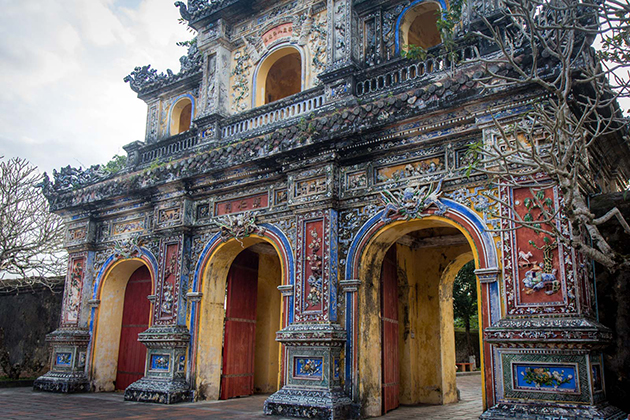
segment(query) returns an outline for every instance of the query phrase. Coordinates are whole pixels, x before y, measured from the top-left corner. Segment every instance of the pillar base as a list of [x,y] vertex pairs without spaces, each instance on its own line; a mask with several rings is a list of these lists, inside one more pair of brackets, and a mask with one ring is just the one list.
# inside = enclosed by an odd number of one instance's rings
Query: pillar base
[[544,420],[552,418],[567,420],[623,420],[627,419],[626,414],[619,409],[608,404],[593,406],[572,405],[544,404],[506,403],[500,403],[485,411],[480,417],[480,419],[487,420],[515,420],[519,419],[536,420]]
[[87,378],[83,372],[53,372],[51,371],[40,377],[34,381],[33,388],[36,391],[40,391],[60,393],[78,393],[89,392],[91,388]]
[[52,348],[52,358],[51,371],[40,377],[34,381],[33,389],[37,391],[43,391],[61,393],[72,393],[89,392],[92,388],[85,372],[87,348],[89,342],[90,336],[89,332],[85,329],[73,327],[63,327],[45,336],[46,340]]
[[190,339],[190,335],[186,326],[171,325],[169,326],[154,326],[139,334],[138,339],[148,348],[147,357],[147,369],[146,376],[135,382],[125,389],[124,399],[128,401],[147,402],[151,403],[172,404],[192,401],[191,387],[186,380],[186,352],[188,343]]
[[173,404],[183,402],[192,402],[192,393],[188,384],[185,380],[176,380],[172,381],[155,379],[145,377],[135,382],[126,388],[124,395],[125,401],[145,402],[167,404]]
[[359,406],[351,401],[341,389],[335,390],[311,390],[289,386],[285,386],[266,400],[264,404],[264,413],[267,415],[275,415],[307,418],[312,419],[330,420],[337,419],[359,419]]

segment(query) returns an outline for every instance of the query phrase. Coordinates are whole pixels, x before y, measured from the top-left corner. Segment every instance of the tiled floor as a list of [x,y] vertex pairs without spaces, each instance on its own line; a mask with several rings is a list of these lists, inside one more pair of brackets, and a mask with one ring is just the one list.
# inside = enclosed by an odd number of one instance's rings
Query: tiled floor
[[[97,393],[68,395],[34,392],[29,388],[15,388],[11,389],[0,389],[0,419],[157,419],[199,419],[203,418],[220,420],[235,419],[241,420],[254,419],[280,420],[280,417],[267,417],[262,414],[262,407],[266,396],[260,395],[226,401],[214,401],[180,404],[170,406],[141,403],[125,402],[121,393]],[[458,386],[461,392],[461,399],[459,403],[442,406],[426,406],[400,407],[381,418],[388,420],[401,419],[456,419],[461,420],[476,419],[481,413],[481,379],[480,375],[458,377]]]

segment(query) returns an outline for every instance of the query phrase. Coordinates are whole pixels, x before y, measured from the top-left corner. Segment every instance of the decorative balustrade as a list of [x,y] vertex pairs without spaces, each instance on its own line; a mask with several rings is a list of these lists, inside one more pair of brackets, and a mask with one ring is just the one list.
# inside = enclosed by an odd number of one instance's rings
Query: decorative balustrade
[[294,118],[314,111],[322,107],[325,101],[322,88],[316,88],[287,98],[283,100],[259,107],[245,113],[239,114],[229,119],[221,130],[222,138],[228,138],[276,123]]
[[[450,54],[445,54],[435,57],[429,57],[420,62],[408,64],[408,60],[402,61],[403,65],[399,65],[395,69],[391,69],[391,64],[382,66],[384,69],[381,74],[374,75],[373,70],[371,76],[360,79],[356,82],[356,95],[360,97],[366,95],[395,87],[409,81],[418,79],[424,76],[444,71],[450,68],[454,64],[476,59],[480,56],[475,46],[469,46]],[[455,63],[452,59],[454,53]]]
[[[220,122],[218,128],[219,140],[231,140],[246,133],[251,136],[271,129],[282,123],[286,123],[294,119],[311,113],[325,106],[324,88],[320,86],[283,99],[230,117]],[[393,88],[428,75],[444,71],[457,63],[478,59],[479,54],[475,46],[467,46],[455,52],[456,61],[452,60],[453,54],[445,54],[435,57],[431,57],[419,62],[412,63],[408,60],[400,60],[387,63],[377,68],[366,70],[363,77],[359,76],[355,88],[356,95],[360,97]],[[145,147],[141,152],[139,164],[145,166],[152,162],[165,160],[193,149],[204,141],[200,130],[199,132],[187,132]]]
[[165,160],[164,158],[170,157],[192,149],[200,143],[201,138],[199,133],[195,132],[187,132],[158,143],[147,146],[141,153],[140,162],[141,165],[157,161]]

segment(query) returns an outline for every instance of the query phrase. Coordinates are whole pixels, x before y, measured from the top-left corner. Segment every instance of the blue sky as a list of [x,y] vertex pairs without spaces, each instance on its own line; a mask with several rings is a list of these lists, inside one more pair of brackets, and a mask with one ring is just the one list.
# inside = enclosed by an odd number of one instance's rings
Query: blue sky
[[186,27],[178,23],[179,13],[172,0],[0,0],[0,122],[0,156],[26,158],[46,172],[65,165],[84,166],[106,162],[115,154],[123,154],[122,145],[144,138],[146,106],[122,80],[135,66],[149,64],[161,71],[170,68],[179,71],[179,58],[186,51],[175,42],[192,38]]

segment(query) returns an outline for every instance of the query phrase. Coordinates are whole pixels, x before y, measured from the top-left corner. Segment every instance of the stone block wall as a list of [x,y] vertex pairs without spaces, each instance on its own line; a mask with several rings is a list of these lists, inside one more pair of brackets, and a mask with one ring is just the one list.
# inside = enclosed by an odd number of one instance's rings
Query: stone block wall
[[41,286],[0,290],[0,377],[8,377],[13,379],[24,378],[34,378],[50,370],[50,353],[45,338],[47,334],[58,328],[60,320],[63,291],[63,279],[59,279],[51,288]]

